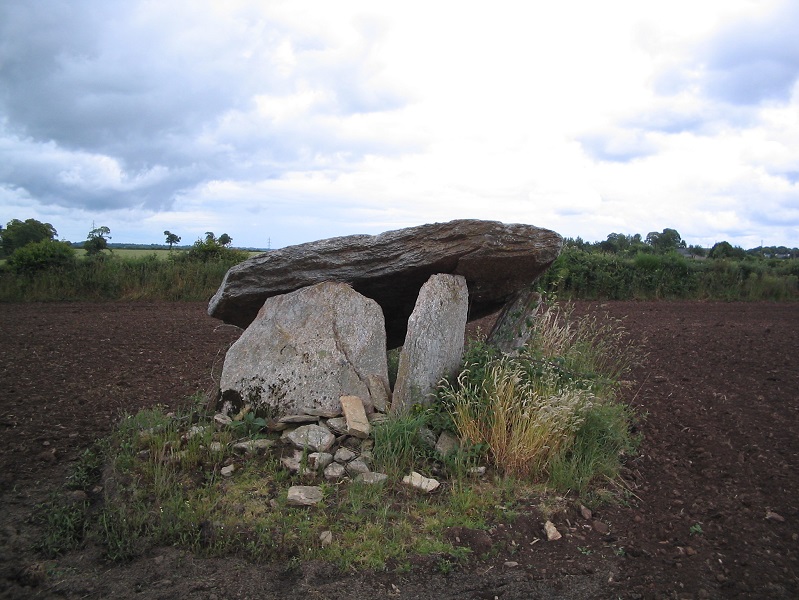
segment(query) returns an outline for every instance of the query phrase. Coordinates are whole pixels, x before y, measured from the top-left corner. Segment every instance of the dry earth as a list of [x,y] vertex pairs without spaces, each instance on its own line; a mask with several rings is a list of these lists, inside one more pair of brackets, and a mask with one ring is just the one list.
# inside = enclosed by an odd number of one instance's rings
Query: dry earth
[[781,304],[616,302],[601,305],[580,303],[577,311],[604,311],[621,318],[649,356],[635,374],[627,399],[643,417],[638,427],[644,438],[638,457],[628,463],[624,482],[634,493],[627,505],[597,507],[595,517],[610,528],[605,535],[593,529],[572,507],[554,519],[565,538],[556,542],[534,541],[542,537],[541,516],[532,505],[511,525],[492,534],[497,557],[442,574],[431,561],[420,560],[412,572],[343,573],[330,566],[315,563],[298,566],[250,563],[236,558],[202,559],[173,548],[159,548],[132,562],[120,565],[103,562],[97,549],[90,547],[49,562],[30,549],[40,532],[30,518],[34,508],[62,484],[71,463],[96,438],[109,432],[121,413],[160,403],[172,406],[213,386],[212,372],[239,331],[205,316],[205,306],[197,303],[33,304],[0,306],[0,462],[0,598],[172,598],[214,600],[241,598],[500,598],[799,598],[799,371],[796,360],[799,343],[799,303]]

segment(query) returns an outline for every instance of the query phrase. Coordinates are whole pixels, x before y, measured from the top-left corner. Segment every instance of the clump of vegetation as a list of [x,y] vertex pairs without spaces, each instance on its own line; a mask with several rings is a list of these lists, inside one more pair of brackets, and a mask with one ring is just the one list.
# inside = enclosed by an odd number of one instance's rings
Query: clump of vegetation
[[650,232],[644,239],[640,234],[630,235],[611,233],[604,242],[590,243],[578,238],[565,240],[563,250],[552,266],[537,283],[541,290],[559,297],[573,299],[700,299],[745,301],[768,300],[799,300],[799,249],[782,247],[758,247],[746,251],[725,241],[719,242],[709,249],[687,244],[676,230],[667,228],[660,232]]
[[9,242],[8,247],[16,248],[7,260],[5,269],[0,265],[0,301],[127,300],[205,300],[216,291],[228,269],[249,257],[249,253],[229,247],[232,240],[226,233],[218,238],[210,231],[204,240],[198,240],[188,251],[171,251],[166,259],[161,260],[154,253],[124,257],[122,251],[109,254],[102,251],[108,248],[107,240],[110,231],[107,227],[93,228],[83,246],[85,257],[79,258],[71,244],[46,237],[17,248]]
[[[174,415],[156,407],[124,418],[114,434],[82,456],[68,482],[68,489],[85,490],[85,502],[52,504],[46,512],[50,531],[40,547],[51,556],[89,541],[102,545],[109,560],[128,560],[159,544],[178,545],[203,556],[237,554],[255,560],[327,560],[346,568],[406,568],[412,555],[429,555],[444,572],[460,567],[470,551],[447,538],[446,531],[454,526],[483,530],[515,518],[521,502],[529,504],[533,496],[546,497],[546,490],[586,495],[617,475],[621,459],[634,447],[629,414],[613,397],[630,359],[624,336],[610,323],[591,317],[573,318],[571,312],[554,309],[540,315],[530,344],[516,356],[506,357],[480,339],[468,346],[461,375],[440,386],[440,401],[431,407],[417,407],[375,425],[358,452],[371,460],[372,469],[389,475],[384,484],[326,481],[317,473],[291,473],[281,462],[279,435],[264,428],[267,422],[254,416],[226,427],[217,427],[196,401],[185,411]],[[314,483],[323,489],[323,501],[315,507],[291,507],[286,500],[288,487]],[[443,481],[436,493],[428,494],[406,487],[400,480],[412,470]],[[264,454],[241,454],[234,449],[235,442],[270,437],[276,444]],[[461,445],[445,456],[434,450],[435,439],[442,430],[459,434]],[[489,469],[483,477],[474,475],[477,466]]]
[[484,446],[493,465],[507,476],[543,480],[558,489],[584,491],[597,476],[616,477],[620,464],[620,456],[634,449],[628,410],[615,399],[621,379],[633,360],[632,351],[619,324],[600,320],[594,316],[574,318],[570,309],[562,310],[556,306],[540,314],[536,320],[530,343],[516,356],[504,356],[482,342],[474,343],[466,353],[465,367],[457,380],[442,386],[441,395],[461,438]]

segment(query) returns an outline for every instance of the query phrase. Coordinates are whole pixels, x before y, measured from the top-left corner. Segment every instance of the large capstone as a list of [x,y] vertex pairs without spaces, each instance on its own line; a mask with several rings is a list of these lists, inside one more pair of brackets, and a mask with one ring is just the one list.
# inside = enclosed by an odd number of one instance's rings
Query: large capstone
[[389,348],[403,345],[408,320],[422,286],[431,275],[439,273],[465,276],[470,298],[469,321],[497,312],[517,291],[529,285],[550,266],[560,253],[562,238],[555,232],[529,225],[477,220],[457,220],[385,232],[379,235],[355,235],[328,239],[274,250],[240,263],[229,270],[209,305],[208,314],[244,329],[253,321],[267,298],[292,292],[328,280],[346,282],[356,291],[378,303],[384,312]]
[[387,379],[385,327],[382,312],[377,303],[361,295],[344,283],[327,282],[268,299],[255,319],[226,354],[220,381],[221,401],[234,409],[249,404],[254,410],[278,416],[328,411],[339,415],[341,409],[340,397],[351,394],[370,400],[369,378]]

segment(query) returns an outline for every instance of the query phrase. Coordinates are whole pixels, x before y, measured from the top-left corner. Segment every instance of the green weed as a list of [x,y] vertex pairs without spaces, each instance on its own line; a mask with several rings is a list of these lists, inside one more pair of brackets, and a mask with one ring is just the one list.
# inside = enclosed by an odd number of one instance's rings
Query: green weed
[[38,507],[35,519],[43,525],[43,536],[36,545],[36,549],[48,557],[55,557],[69,550],[80,547],[89,526],[88,515],[89,501],[69,501],[58,495],[54,495],[48,502]]

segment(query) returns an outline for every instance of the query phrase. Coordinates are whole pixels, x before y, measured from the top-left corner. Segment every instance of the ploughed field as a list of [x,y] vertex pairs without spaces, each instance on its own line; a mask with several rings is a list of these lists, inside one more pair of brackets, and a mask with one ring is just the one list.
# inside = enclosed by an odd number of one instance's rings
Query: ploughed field
[[578,303],[577,312],[606,311],[619,318],[649,356],[635,371],[626,398],[641,416],[638,428],[644,438],[637,457],[627,463],[622,486],[628,490],[624,504],[597,506],[594,516],[609,527],[609,533],[594,531],[571,505],[553,518],[564,539],[546,543],[537,507],[521,505],[518,519],[493,533],[494,553],[446,573],[421,557],[410,572],[344,573],[327,564],[252,564],[236,558],[200,559],[173,548],[159,548],[127,564],[104,563],[97,548],[88,547],[48,561],[31,550],[41,531],[30,519],[35,507],[61,486],[71,464],[94,439],[109,433],[121,414],[157,404],[177,406],[195,393],[213,389],[226,349],[240,331],[206,316],[204,303],[0,304],[0,596],[4,598],[449,598],[799,598],[799,303],[614,302],[602,304]]

